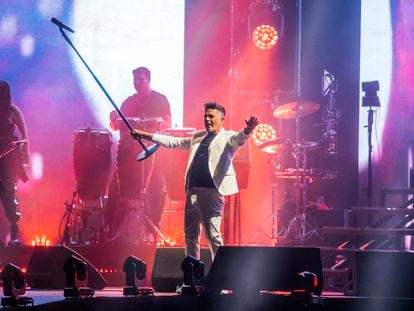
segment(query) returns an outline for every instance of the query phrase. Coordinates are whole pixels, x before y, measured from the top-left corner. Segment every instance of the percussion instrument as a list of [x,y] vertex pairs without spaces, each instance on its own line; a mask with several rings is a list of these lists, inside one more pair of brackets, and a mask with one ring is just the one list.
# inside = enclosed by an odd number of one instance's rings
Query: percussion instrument
[[308,101],[293,101],[295,102],[288,103],[278,107],[273,112],[273,116],[280,119],[294,119],[306,116],[314,113],[319,110],[320,106],[319,104],[314,102]]
[[[161,124],[165,121],[162,118],[158,117],[151,117],[142,119],[138,117],[127,117],[126,119],[133,128],[140,129],[145,131],[154,132],[159,132],[161,128]],[[117,124],[120,129],[120,130],[127,131],[129,134],[129,130],[127,126],[126,126],[121,118],[117,118]]]
[[282,171],[275,172],[275,176],[278,178],[285,179],[292,179],[301,178],[305,175],[305,178],[311,181],[311,180],[316,179],[334,179],[336,178],[336,174],[326,170],[317,169],[317,168],[306,169],[305,171],[301,168],[300,167],[297,171],[295,168],[288,168]]
[[89,127],[77,129],[73,134],[73,164],[76,181],[76,190],[79,196],[82,200],[97,199],[106,193],[111,167],[111,146],[112,144],[111,135],[109,131],[105,129],[94,129]]
[[271,154],[275,154],[288,149],[292,146],[291,140],[286,138],[279,138],[265,142],[260,145],[259,145],[258,149],[264,152]]
[[319,144],[317,142],[305,141],[304,142],[298,143],[294,145],[294,147],[295,149],[300,151],[304,150],[311,151],[317,150],[319,148]]

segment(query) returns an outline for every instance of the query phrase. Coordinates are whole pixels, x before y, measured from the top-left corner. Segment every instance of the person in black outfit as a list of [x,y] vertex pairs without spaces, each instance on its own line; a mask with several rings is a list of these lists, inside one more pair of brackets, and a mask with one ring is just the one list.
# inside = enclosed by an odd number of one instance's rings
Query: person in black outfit
[[[28,180],[24,167],[29,165],[29,152],[27,131],[25,121],[21,110],[16,106],[12,104],[10,88],[7,82],[0,80],[0,199],[5,211],[6,216],[10,224],[10,238],[9,245],[17,245],[21,244],[19,237],[18,222],[21,217],[19,210],[19,204],[16,197],[16,193],[18,178],[25,182]],[[16,127],[19,133],[17,137]]]

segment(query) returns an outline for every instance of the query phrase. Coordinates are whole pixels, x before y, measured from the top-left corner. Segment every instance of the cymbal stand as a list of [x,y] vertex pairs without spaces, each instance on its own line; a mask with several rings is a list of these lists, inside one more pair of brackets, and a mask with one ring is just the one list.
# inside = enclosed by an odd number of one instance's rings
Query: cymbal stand
[[[277,221],[279,217],[278,210],[276,206],[276,202],[278,191],[278,186],[276,178],[276,169],[280,168],[280,154],[276,154],[276,158],[272,158],[270,161],[274,167],[274,171],[272,173],[272,193],[271,214],[265,218],[261,225],[258,229],[253,235],[249,241],[249,245],[255,240],[259,233],[263,233],[269,239],[277,241],[279,236],[277,225]],[[264,231],[264,227],[270,218],[270,224],[271,228],[270,235]]]
[[[293,238],[294,240],[303,241],[307,235],[306,230],[306,213],[307,191],[307,170],[307,146],[299,144],[300,138],[300,118],[299,111],[295,118],[296,124],[296,134],[295,157],[295,162],[296,178],[295,187],[296,191],[295,198],[296,211],[295,216],[290,222],[286,231],[283,236],[284,239],[289,240]],[[300,167],[300,161],[302,157],[302,167]],[[300,172],[300,168],[302,168],[302,172]]]
[[299,166],[297,163],[296,176],[295,187],[296,191],[295,196],[295,203],[296,209],[294,218],[292,218],[283,236],[284,240],[295,240],[302,241],[306,234],[306,215],[305,211],[307,196],[306,166],[307,158],[307,150],[298,144],[297,144],[295,148],[295,152],[296,162],[298,163],[302,154],[303,158],[303,163],[302,172],[299,171]]
[[306,230],[309,228],[310,224],[307,219],[306,210],[308,183],[307,169],[308,165],[308,152],[309,146],[302,144],[296,144],[296,156],[298,160],[302,155],[302,166],[301,171],[297,170],[297,174],[296,187],[297,191],[296,196],[296,213],[295,217],[291,220],[285,233],[283,237],[287,240],[291,240],[295,241],[302,242],[306,241],[312,234],[316,234],[320,238],[322,239],[318,232],[316,228],[310,230]]

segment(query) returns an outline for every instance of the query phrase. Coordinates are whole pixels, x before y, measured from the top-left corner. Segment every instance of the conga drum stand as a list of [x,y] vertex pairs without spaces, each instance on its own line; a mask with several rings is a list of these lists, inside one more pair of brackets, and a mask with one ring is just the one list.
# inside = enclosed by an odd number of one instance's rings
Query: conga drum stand
[[153,157],[144,162],[142,161],[137,163],[133,157],[135,145],[129,145],[127,140],[121,149],[121,145],[118,146],[118,156],[117,175],[121,200],[117,209],[117,216],[121,219],[121,223],[117,233],[112,237],[110,241],[123,241],[146,245],[154,243],[154,237],[157,235],[162,242],[168,244],[168,241],[164,235],[154,223],[149,216],[148,209],[150,208],[147,190],[151,180],[153,173],[155,158]]

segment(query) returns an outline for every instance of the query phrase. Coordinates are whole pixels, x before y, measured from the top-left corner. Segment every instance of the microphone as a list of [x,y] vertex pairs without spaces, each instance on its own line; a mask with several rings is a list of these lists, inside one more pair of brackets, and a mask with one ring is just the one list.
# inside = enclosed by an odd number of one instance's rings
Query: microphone
[[62,28],[72,33],[76,32],[75,31],[60,21],[53,17],[52,19],[51,17],[51,22],[55,24],[60,28]]
[[25,139],[21,139],[23,140],[17,140],[13,142],[14,145],[19,146],[27,143],[27,140]]

